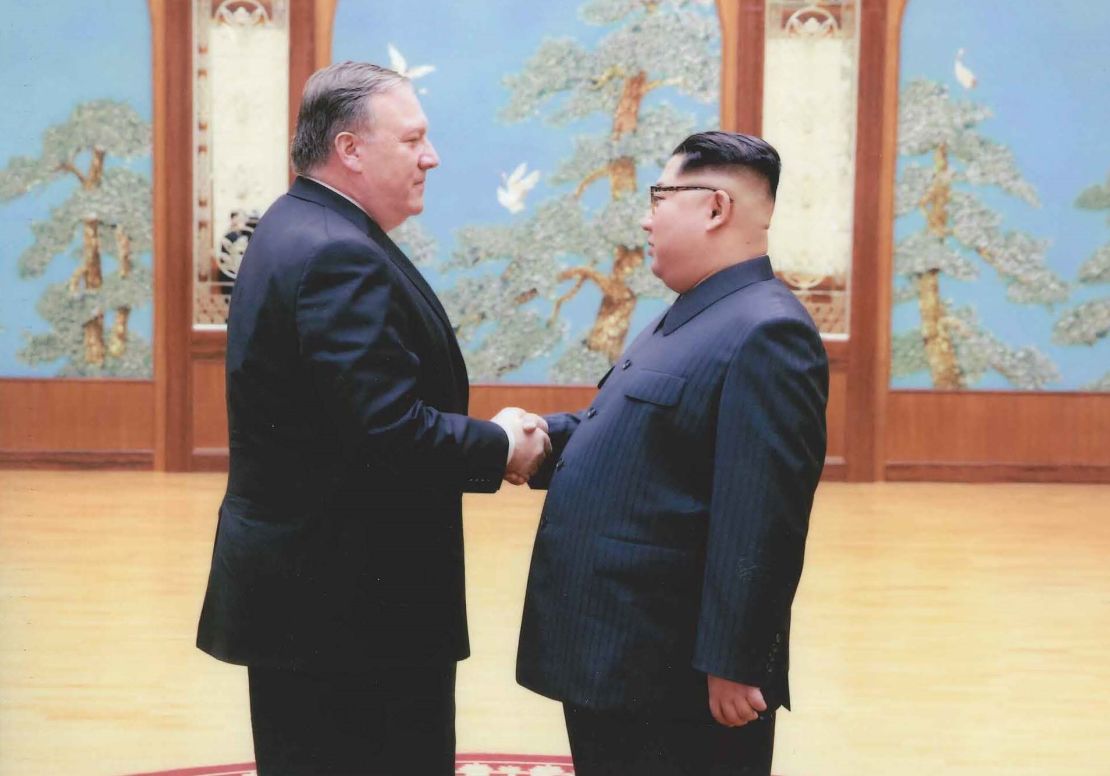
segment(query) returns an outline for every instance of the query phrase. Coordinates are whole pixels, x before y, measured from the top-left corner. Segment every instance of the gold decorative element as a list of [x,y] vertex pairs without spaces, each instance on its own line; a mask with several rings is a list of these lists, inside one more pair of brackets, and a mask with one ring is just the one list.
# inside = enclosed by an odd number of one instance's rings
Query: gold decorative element
[[767,37],[836,38],[852,38],[855,34],[856,0],[769,0],[767,18]]
[[213,12],[212,20],[215,24],[233,26],[243,28],[255,26],[263,26],[271,23],[270,3],[259,2],[258,0],[222,0]]
[[840,334],[848,331],[849,299],[846,275],[827,276],[797,272],[777,272],[777,276],[794,293],[807,309],[820,331],[827,334]]
[[286,186],[288,137],[284,129],[288,112],[287,78],[281,79],[282,68],[288,73],[288,0],[194,0],[194,255],[194,326],[224,325],[234,279],[251,230],[241,229],[247,217],[265,209]]

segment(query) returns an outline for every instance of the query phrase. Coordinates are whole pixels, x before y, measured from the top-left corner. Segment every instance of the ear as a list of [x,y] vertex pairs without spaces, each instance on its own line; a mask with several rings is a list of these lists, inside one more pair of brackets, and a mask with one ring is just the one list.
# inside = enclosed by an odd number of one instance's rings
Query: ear
[[734,204],[727,193],[722,190],[718,190],[713,193],[711,204],[710,218],[706,226],[706,231],[712,231],[720,228],[726,225],[731,219]]
[[361,172],[363,159],[360,153],[357,136],[350,132],[343,131],[337,134],[333,142],[333,147],[336,157],[344,167],[354,172]]

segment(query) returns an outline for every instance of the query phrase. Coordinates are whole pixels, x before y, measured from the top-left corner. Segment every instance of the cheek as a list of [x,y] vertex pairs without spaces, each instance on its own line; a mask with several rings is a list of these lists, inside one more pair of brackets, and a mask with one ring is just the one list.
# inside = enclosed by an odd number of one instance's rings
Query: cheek
[[653,274],[660,275],[660,273],[665,271],[668,265],[668,253],[666,244],[656,241],[653,249],[649,257],[650,265]]
[[657,254],[661,246],[666,248],[674,245],[676,233],[675,225],[665,220],[661,223],[655,223],[652,234],[652,241],[656,247]]

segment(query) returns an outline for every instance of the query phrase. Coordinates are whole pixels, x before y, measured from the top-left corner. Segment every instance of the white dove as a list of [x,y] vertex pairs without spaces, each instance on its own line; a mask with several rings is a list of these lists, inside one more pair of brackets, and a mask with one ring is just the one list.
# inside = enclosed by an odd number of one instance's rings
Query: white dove
[[501,178],[503,185],[497,188],[497,198],[499,203],[511,213],[516,214],[524,209],[524,199],[527,194],[537,183],[540,177],[540,173],[537,169],[526,175],[527,164],[523,162],[515,168],[511,175],[507,176],[501,172]]
[[964,53],[964,48],[958,50],[954,64],[954,71],[956,79],[964,88],[969,90],[976,87],[977,79],[973,72],[966,66],[964,65],[962,60]]
[[387,43],[391,69],[413,81],[434,72],[435,67],[431,65],[423,65],[409,68],[405,59],[396,47]]

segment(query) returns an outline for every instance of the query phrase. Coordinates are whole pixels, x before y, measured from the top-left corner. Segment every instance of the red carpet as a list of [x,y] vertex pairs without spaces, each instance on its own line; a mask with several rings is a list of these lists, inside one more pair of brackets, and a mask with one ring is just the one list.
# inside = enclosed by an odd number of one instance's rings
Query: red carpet
[[[456,763],[456,776],[573,776],[574,772],[570,757],[562,756],[467,754],[459,754]],[[253,762],[225,765],[187,768],[132,775],[137,776],[256,776]]]

